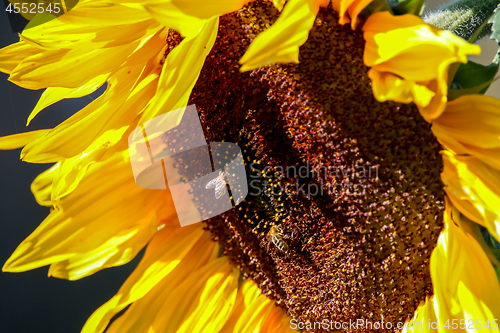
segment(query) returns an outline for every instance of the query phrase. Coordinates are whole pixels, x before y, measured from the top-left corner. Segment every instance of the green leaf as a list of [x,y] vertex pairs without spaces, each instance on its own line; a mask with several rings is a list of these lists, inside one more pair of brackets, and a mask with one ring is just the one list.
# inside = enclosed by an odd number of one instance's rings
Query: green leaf
[[454,76],[448,98],[451,100],[466,94],[484,94],[493,81],[499,69],[499,63],[493,63],[487,66],[486,66],[470,61],[466,64],[461,64]]
[[500,43],[500,6],[498,6],[496,10],[494,12],[493,16],[490,18],[489,23],[492,23],[492,32],[491,38],[496,40],[496,41]]
[[500,62],[500,4],[495,11],[492,17],[490,18],[489,23],[492,23],[492,32],[491,39],[492,39],[496,40],[499,46],[499,49],[495,58],[492,62],[498,65]]
[[499,69],[499,64],[491,64],[486,66],[470,61],[466,64],[461,64],[458,69],[453,79],[453,83],[458,85],[462,89],[471,88],[479,86],[484,83],[493,79],[497,73]]
[[[480,38],[478,37],[483,37],[489,33],[491,33],[491,23],[489,21],[493,14],[485,20],[479,27],[468,41],[469,43],[474,44]],[[486,29],[488,25],[490,25],[490,29]]]
[[424,10],[425,0],[405,0],[400,2],[393,6],[391,6],[394,13],[394,14],[398,15],[411,14],[415,15],[420,16]]
[[500,79],[500,77],[498,77],[494,79],[486,82],[479,86],[472,88],[463,89],[455,90],[449,90],[448,95],[448,101],[452,101],[460,97],[465,95],[478,94],[487,89],[491,84]]

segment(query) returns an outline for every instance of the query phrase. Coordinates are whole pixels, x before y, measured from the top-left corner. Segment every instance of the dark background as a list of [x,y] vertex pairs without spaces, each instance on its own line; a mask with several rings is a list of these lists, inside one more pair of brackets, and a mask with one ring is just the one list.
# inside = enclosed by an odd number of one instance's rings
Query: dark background
[[[104,270],[79,281],[68,281],[47,277],[48,267],[21,273],[0,273],[0,333],[79,333],[87,318],[102,304],[111,298],[132,271],[138,260],[132,262],[124,266]],[[13,151],[0,151],[0,268],[16,248],[43,220],[49,214],[49,208],[38,206],[30,191],[30,184],[36,176],[50,166],[45,164],[31,164],[23,162],[19,159],[21,149]],[[0,136],[8,135],[33,130],[53,127],[66,119],[91,101],[90,97],[62,101],[44,110],[26,127],[26,121],[42,92],[23,89],[7,81],[8,75],[0,73]],[[2,3],[0,1],[0,48],[18,41],[18,36],[12,31]],[[95,98],[103,90],[102,88],[91,96]]]

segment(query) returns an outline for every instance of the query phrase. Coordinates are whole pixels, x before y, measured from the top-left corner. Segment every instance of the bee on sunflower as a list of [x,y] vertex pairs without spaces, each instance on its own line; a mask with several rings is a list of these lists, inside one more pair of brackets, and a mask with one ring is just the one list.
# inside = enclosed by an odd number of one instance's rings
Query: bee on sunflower
[[[2,269],[7,272],[19,272],[50,265],[49,276],[76,281],[106,268],[128,263],[146,246],[144,257],[116,295],[94,312],[81,332],[286,332],[294,329],[375,332],[381,329],[409,332],[496,331],[500,322],[500,100],[484,94],[499,70],[499,56],[488,67],[467,61],[467,56],[481,53],[474,40],[489,35],[500,43],[500,13],[493,11],[500,2],[464,0],[453,5],[472,9],[460,17],[477,25],[452,25],[442,12],[422,20],[423,0],[390,1],[386,0],[193,1],[83,0],[64,15],[22,31],[19,42],[0,50],[0,68],[14,84],[29,89],[45,89],[27,123],[46,107],[64,99],[84,96],[107,84],[104,94],[55,128],[0,137],[0,149],[23,148],[20,158],[29,163],[55,163],[33,181],[32,190],[38,203],[52,208],[48,217],[14,252]],[[246,163],[266,167],[257,180],[269,190],[279,186],[278,195],[248,196],[239,208],[197,224],[180,228],[170,190],[146,190],[135,185],[126,139],[135,128],[164,113],[195,103],[208,142],[235,141],[242,149]],[[352,165],[375,168],[377,173],[361,176],[346,172]],[[286,244],[286,252],[275,246],[267,247],[270,229]],[[281,172],[300,165],[311,169],[303,176]],[[364,188],[360,193],[327,188],[345,189],[356,180]],[[254,232],[266,216],[262,232]],[[300,189],[318,189],[314,196]],[[354,329],[344,323],[364,323]]]

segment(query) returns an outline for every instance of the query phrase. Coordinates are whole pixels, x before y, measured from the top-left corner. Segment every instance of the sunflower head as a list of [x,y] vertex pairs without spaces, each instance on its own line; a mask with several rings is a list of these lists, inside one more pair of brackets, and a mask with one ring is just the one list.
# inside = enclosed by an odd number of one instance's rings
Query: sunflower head
[[[424,1],[346,0],[232,1],[113,1],[83,1],[59,18],[23,32],[20,41],[0,51],[1,69],[11,75],[9,80],[29,89],[47,88],[29,119],[60,99],[84,96],[107,82],[106,93],[55,128],[0,138],[0,149],[23,147],[22,158],[28,162],[56,163],[33,182],[32,189],[39,203],[53,208],[41,226],[21,244],[3,268],[15,272],[51,264],[49,275],[76,281],[101,269],[124,264],[147,246],[141,262],[116,295],[91,315],[82,332],[277,332],[289,330],[291,317],[309,331],[319,329],[311,322],[391,322],[391,330],[415,331],[413,323],[428,322],[431,331],[447,329],[447,320],[465,320],[472,315],[485,322],[499,316],[498,252],[500,179],[498,158],[500,101],[483,95],[498,70],[498,63],[487,66],[467,63],[467,55],[480,53],[479,47],[418,17]],[[235,143],[242,156],[250,194],[241,202],[232,192],[235,208],[198,224],[180,227],[181,212],[174,209],[174,186],[220,170],[217,177],[204,185],[204,190],[223,189],[232,174],[218,164],[218,151]],[[146,139],[148,121],[175,118],[166,111],[183,108],[195,104],[204,134],[200,151],[212,153],[212,166],[199,158],[199,150],[186,150],[193,142],[189,139],[177,141],[187,131],[175,121],[168,124],[171,133]],[[163,158],[155,167],[164,186],[154,190],[142,185],[129,166],[137,146],[127,147],[127,137],[144,139],[151,160]],[[175,156],[168,160],[153,149],[159,143]],[[193,214],[212,209],[200,201]],[[498,22],[493,22],[493,36],[500,40]],[[175,170],[175,178],[168,178],[170,167]],[[364,325],[364,332],[377,330]]]

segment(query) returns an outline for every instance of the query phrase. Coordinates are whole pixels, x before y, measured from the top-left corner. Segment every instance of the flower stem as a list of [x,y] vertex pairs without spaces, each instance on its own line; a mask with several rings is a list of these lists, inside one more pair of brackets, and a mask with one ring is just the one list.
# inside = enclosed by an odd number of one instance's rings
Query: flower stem
[[428,23],[442,29],[450,31],[468,41],[474,42],[491,34],[491,24],[486,23],[493,13],[496,8],[500,5],[500,0],[457,0],[443,6],[436,10],[425,15],[424,20]]

